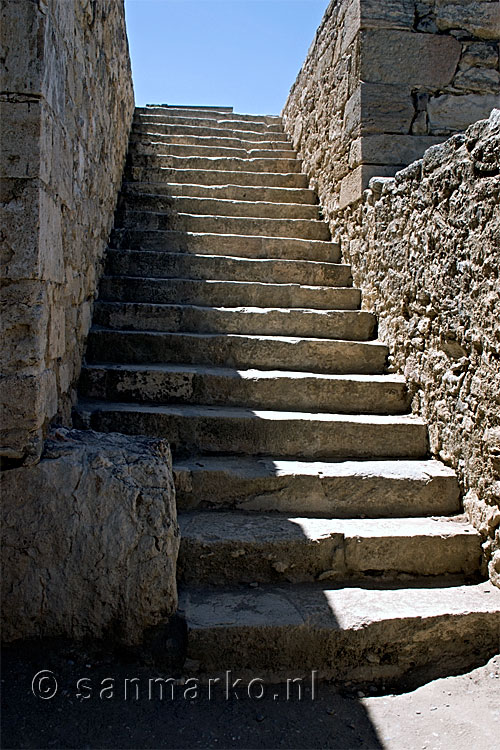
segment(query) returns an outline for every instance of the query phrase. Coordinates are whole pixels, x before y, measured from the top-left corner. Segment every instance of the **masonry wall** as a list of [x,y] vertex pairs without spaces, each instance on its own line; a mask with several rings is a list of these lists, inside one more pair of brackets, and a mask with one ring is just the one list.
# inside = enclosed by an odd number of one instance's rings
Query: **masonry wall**
[[318,192],[328,218],[332,218],[335,210],[359,200],[372,175],[391,175],[421,156],[426,149],[484,117],[497,105],[500,91],[499,55],[500,11],[497,0],[332,0],[283,110],[285,128],[304,161],[304,166]]
[[424,157],[397,174],[395,178],[373,178],[363,200],[339,213],[336,220],[345,262],[352,263],[354,283],[363,289],[363,307],[377,313],[380,339],[389,344],[391,351],[390,370],[403,373],[414,396],[412,408],[429,422],[431,452],[456,470],[465,495],[465,510],[484,538],[485,563],[489,563],[491,578],[500,585],[500,110],[494,110],[489,120],[477,122],[466,131],[427,151]]
[[111,225],[123,167],[134,104],[123,0],[5,0],[1,6],[2,54],[5,64],[0,90],[2,126],[1,170],[2,252],[2,370],[5,375],[1,391],[1,454],[11,465],[38,461],[47,427],[54,418],[63,423],[68,423],[103,255]]

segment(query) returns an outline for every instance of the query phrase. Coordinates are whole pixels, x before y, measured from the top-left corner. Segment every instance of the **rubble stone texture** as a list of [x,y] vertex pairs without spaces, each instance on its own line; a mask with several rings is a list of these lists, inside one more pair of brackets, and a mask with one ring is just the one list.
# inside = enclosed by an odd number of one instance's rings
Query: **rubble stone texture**
[[359,199],[372,176],[390,176],[422,155],[427,148],[466,128],[474,122],[487,117],[499,101],[500,89],[499,55],[500,13],[497,2],[486,0],[463,0],[456,2],[432,0],[332,0],[283,110],[284,125],[301,157],[313,188],[317,189],[327,217],[331,219],[336,209],[344,207]]
[[133,109],[133,94],[122,1],[58,0],[23,1],[7,0],[2,3],[1,19],[3,68],[1,86],[2,147],[0,160],[2,183],[0,199],[2,216],[1,253],[3,286],[1,308],[2,344],[1,455],[15,462],[35,463],[40,458],[46,426],[57,415],[67,423],[80,367],[102,257],[111,225],[126,150]]
[[482,533],[492,581],[500,584],[500,413],[500,327],[499,251],[500,243],[500,110],[494,110],[488,120],[479,121],[464,133],[426,151],[424,157],[390,179],[373,179],[362,201],[338,214],[337,221],[345,261],[352,264],[354,283],[362,288],[364,309],[377,313],[380,338],[391,347],[391,371],[403,373],[414,396],[412,409],[429,423],[431,452],[457,471],[465,496],[465,508],[473,525]]
[[4,471],[1,476],[2,508],[2,637],[6,641],[29,637],[61,635],[74,638],[110,636],[125,643],[139,644],[146,629],[168,619],[177,607],[175,572],[179,542],[169,444],[159,439],[59,429],[49,435],[41,461],[37,465]]

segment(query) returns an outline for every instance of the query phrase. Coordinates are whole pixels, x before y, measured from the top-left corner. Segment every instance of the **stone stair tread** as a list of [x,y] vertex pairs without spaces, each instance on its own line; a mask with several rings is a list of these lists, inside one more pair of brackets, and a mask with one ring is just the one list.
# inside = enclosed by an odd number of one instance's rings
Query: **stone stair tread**
[[246,306],[242,307],[230,307],[139,302],[101,301],[96,302],[94,309],[94,325],[103,328],[142,331],[157,331],[262,335],[286,335],[294,337],[309,337],[358,341],[367,341],[373,338],[375,327],[374,314],[359,310],[316,310],[309,308],[281,308]]
[[319,412],[400,414],[408,411],[408,393],[403,379],[390,376],[336,376],[274,370],[234,369],[196,365],[119,365],[117,364],[83,365],[79,391],[88,398],[155,403],[196,403],[282,410],[313,410]]
[[296,308],[350,310],[360,309],[361,295],[360,290],[352,287],[327,285],[311,286],[294,283],[275,283],[271,282],[206,279],[146,277],[142,276],[113,276],[102,276],[100,284],[100,295],[102,300],[132,302],[171,303],[180,303],[207,306],[241,306],[268,307],[273,304],[292,309]]
[[280,458],[275,456],[245,457],[232,455],[213,456],[201,454],[174,462],[178,506],[180,510],[223,508],[234,508],[245,511],[290,513],[298,515],[344,518],[360,517],[377,518],[418,516],[435,514],[448,515],[457,514],[460,510],[460,493],[455,473],[440,462],[430,459],[310,461]]
[[259,201],[237,200],[229,198],[212,198],[182,195],[169,196],[145,192],[139,195],[135,194],[129,195],[122,193],[122,204],[129,213],[133,211],[142,213],[147,212],[163,214],[180,214],[196,216],[231,217],[260,219],[295,220],[307,220],[320,221],[318,206],[313,203],[283,203],[267,201]]
[[209,123],[203,125],[184,122],[183,124],[162,123],[146,121],[133,123],[131,133],[134,136],[140,136],[149,133],[153,127],[156,135],[170,135],[179,137],[186,136],[192,137],[227,138],[255,142],[282,142],[283,138],[283,133],[278,130],[261,130],[257,131],[246,128],[232,128],[230,129]]
[[232,184],[251,187],[308,188],[307,176],[299,172],[278,172],[242,170],[237,171],[222,169],[185,168],[169,166],[143,166],[129,165],[125,171],[126,181],[153,182],[172,182],[198,184],[207,186]]
[[148,194],[160,197],[165,197],[208,198],[214,200],[229,200],[250,203],[258,202],[271,203],[290,203],[298,205],[313,205],[318,207],[314,192],[308,188],[294,188],[250,186],[245,186],[232,184],[222,185],[202,185],[194,183],[158,182],[149,181],[145,182],[136,181],[128,182],[124,181],[122,188],[122,195],[130,198],[135,194]]
[[266,237],[262,235],[242,235],[199,232],[183,232],[176,230],[136,230],[130,229],[120,230],[114,229],[111,236],[111,248],[135,249],[140,248],[169,252],[182,252],[188,254],[227,254],[256,259],[261,258],[311,260],[325,260],[338,261],[340,254],[339,246],[331,241],[306,239]]
[[280,514],[269,515],[245,513],[233,511],[229,512],[211,510],[180,513],[178,518],[181,531],[181,537],[185,539],[194,539],[208,545],[225,542],[257,543],[270,541],[279,543],[289,541],[315,542],[333,536],[340,536],[357,539],[367,538],[424,537],[433,537],[446,538],[466,535],[480,540],[480,535],[469,522],[464,521],[463,517],[386,518],[366,519],[358,518],[336,519],[312,517],[291,517]]

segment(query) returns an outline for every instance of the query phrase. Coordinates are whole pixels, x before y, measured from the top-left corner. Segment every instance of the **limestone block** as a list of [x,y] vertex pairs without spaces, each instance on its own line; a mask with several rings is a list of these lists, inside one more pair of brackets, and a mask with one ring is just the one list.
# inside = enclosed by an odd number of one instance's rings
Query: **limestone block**
[[0,161],[0,176],[10,178],[34,178],[38,177],[40,165],[38,142],[40,135],[40,102],[33,101],[9,102],[3,100],[0,104],[0,111],[2,123],[1,144],[2,157]]
[[464,71],[460,71],[455,77],[453,83],[454,88],[463,90],[467,92],[487,93],[500,94],[500,74],[497,70],[485,68],[471,68]]
[[390,177],[394,175],[403,165],[397,166],[361,165],[355,169],[341,181],[339,208],[344,208],[348,205],[360,199],[363,195],[363,191],[367,188],[371,178],[375,176]]
[[414,21],[414,0],[360,0],[360,25],[362,29],[380,28],[399,29],[412,29]]
[[491,580],[494,585],[500,588],[500,549],[494,553],[494,554],[489,564],[488,572]]
[[432,134],[445,134],[464,130],[473,123],[479,120],[488,118],[493,108],[498,107],[498,97],[492,94],[486,95],[472,94],[457,96],[447,94],[430,98],[428,106],[429,127]]
[[47,416],[53,417],[57,409],[57,391],[55,374],[48,370],[33,375],[20,373],[4,376],[0,381],[0,445],[1,455],[9,459],[19,460],[23,459],[28,463],[35,461],[39,455],[43,441],[43,429]]
[[2,63],[0,77],[0,91],[5,93],[10,92],[18,94],[31,94],[40,95],[42,91],[43,69],[43,61],[45,46],[45,33],[46,17],[39,10],[38,3],[32,2],[19,2],[19,0],[3,0],[0,18],[0,44],[2,51]]
[[3,374],[12,374],[26,368],[38,371],[45,358],[48,318],[48,291],[45,285],[40,282],[27,280],[9,283],[4,285],[0,302],[0,316],[2,340],[1,360]]
[[381,29],[360,32],[360,80],[371,83],[402,84],[413,86],[443,87],[450,83],[456,70],[461,54],[461,45],[454,37]]
[[352,143],[349,156],[349,164],[352,169],[360,164],[406,165],[420,158],[426,149],[442,141],[442,137],[434,137],[403,135],[364,135]]
[[437,0],[436,17],[436,23],[439,30],[464,29],[479,38],[497,40],[500,35],[500,12],[497,0],[490,2],[481,2],[481,0],[462,0],[451,2],[444,0]]
[[2,474],[3,520],[2,556],[3,560],[2,602],[4,615],[3,636],[7,642],[22,637],[58,635],[74,638],[111,636],[128,644],[140,643],[144,629],[163,621],[176,610],[177,602],[175,570],[178,547],[178,533],[169,448],[167,442],[157,439],[61,429],[52,432],[39,465],[8,470]]
[[499,64],[499,51],[498,44],[487,43],[483,42],[473,42],[465,45],[465,50],[461,59],[460,67],[475,67],[498,68]]
[[414,113],[414,109],[410,93],[406,87],[390,85],[361,83],[349,100],[346,105],[344,116],[344,125],[345,133],[355,135],[370,133],[390,133],[405,134],[409,132]]

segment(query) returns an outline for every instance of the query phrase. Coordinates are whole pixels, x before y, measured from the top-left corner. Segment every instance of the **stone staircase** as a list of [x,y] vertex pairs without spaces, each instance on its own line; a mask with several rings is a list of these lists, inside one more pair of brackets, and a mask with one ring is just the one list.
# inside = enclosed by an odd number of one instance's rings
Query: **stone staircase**
[[428,456],[427,426],[410,412],[404,378],[384,372],[388,348],[376,340],[376,319],[360,309],[361,297],[321,215],[317,201],[277,117],[236,115],[226,108],[137,108],[125,176],[81,378],[77,424],[94,430],[165,436],[173,450],[181,540],[178,570],[181,608],[188,625],[187,649],[190,667],[213,674],[227,669],[275,680],[313,670],[341,681],[385,681],[419,670],[444,672],[471,665],[499,649],[499,592],[478,577],[481,548],[479,534],[461,518],[458,486],[453,472]]

